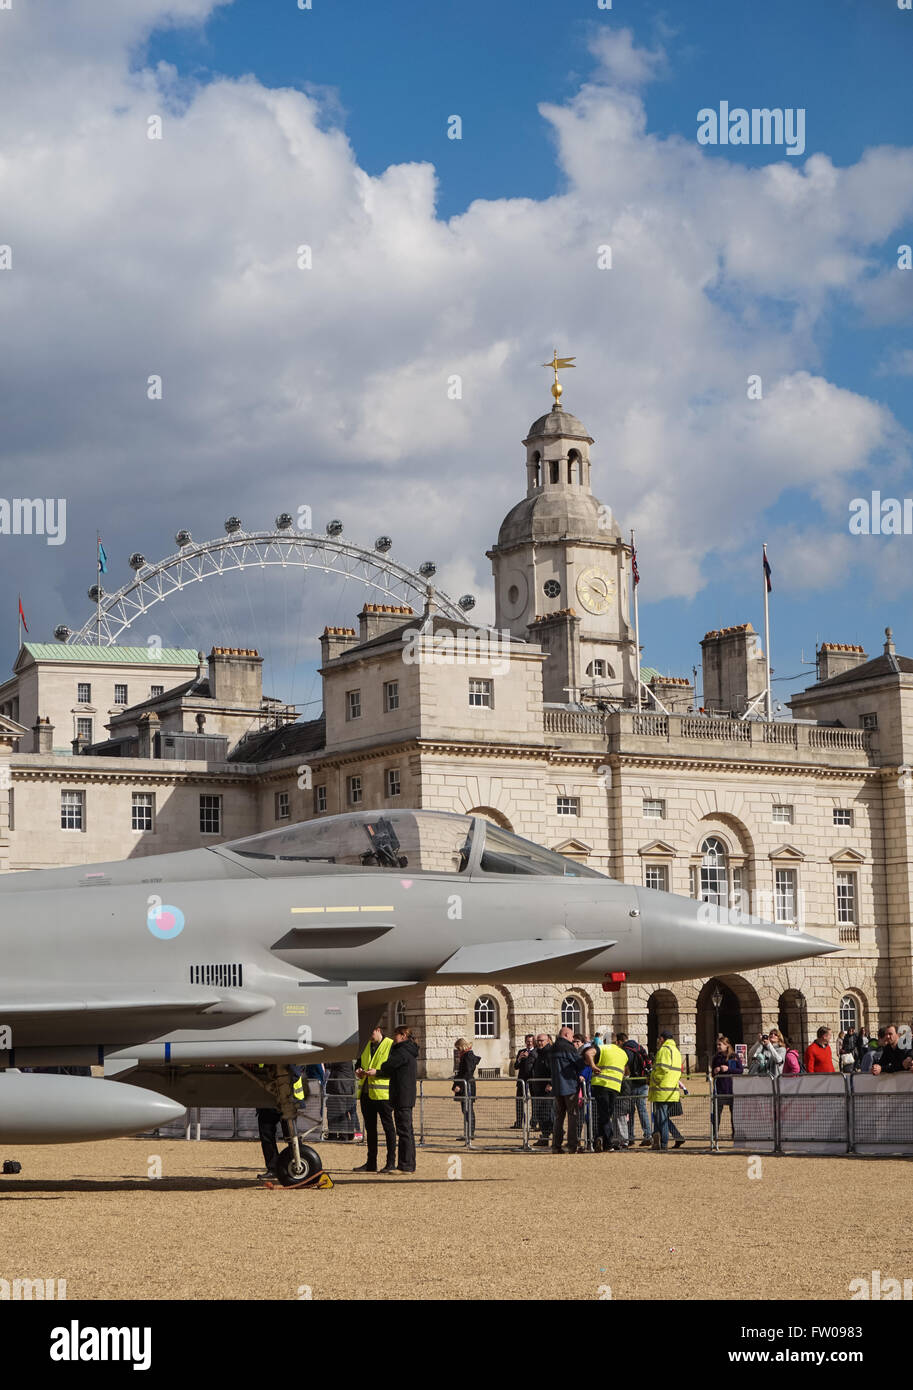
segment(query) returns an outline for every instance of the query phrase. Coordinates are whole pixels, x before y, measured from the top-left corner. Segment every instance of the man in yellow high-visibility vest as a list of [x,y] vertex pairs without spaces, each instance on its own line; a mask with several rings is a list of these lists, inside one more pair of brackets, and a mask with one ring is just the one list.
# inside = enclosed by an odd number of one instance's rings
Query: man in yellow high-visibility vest
[[604,1152],[627,1148],[628,1129],[626,1109],[622,1110],[620,1106],[622,1083],[628,1071],[628,1057],[623,1048],[609,1042],[586,1049],[591,1056],[592,1074],[590,1083],[591,1091],[596,1107],[596,1138]]
[[682,1058],[671,1031],[667,1029],[659,1032],[657,1049],[649,1084],[648,1099],[653,1107],[653,1127],[652,1146],[654,1150],[667,1150],[669,1138],[669,1106],[681,1098],[680,1082],[682,1071]]
[[379,1074],[380,1069],[389,1056],[393,1043],[392,1038],[385,1037],[382,1027],[377,1026],[372,1031],[369,1041],[365,1044],[356,1067],[357,1092],[361,1105],[367,1149],[367,1162],[353,1171],[377,1172],[378,1146],[377,1120],[379,1116],[384,1132],[387,1151],[385,1167],[378,1171],[389,1173],[396,1171],[396,1137],[392,1105],[390,1101],[390,1079]]

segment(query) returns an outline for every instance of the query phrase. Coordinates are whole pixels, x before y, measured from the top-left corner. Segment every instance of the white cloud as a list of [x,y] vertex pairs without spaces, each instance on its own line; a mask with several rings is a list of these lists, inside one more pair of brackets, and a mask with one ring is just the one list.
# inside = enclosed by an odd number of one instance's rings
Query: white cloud
[[[167,554],[176,524],[215,534],[230,509],[254,527],[307,502],[318,526],[335,514],[363,541],[389,530],[404,561],[436,558],[445,588],[478,592],[480,617],[491,617],[486,547],[526,485],[521,437],[549,403],[543,363],[554,345],[578,358],[564,398],[595,435],[593,488],[638,535],[645,595],[695,595],[713,567],[757,540],[759,515],[789,489],[837,518],[852,477],[904,463],[908,444],[887,408],[817,373],[816,333],[839,293],[866,300],[885,240],[913,209],[913,152],[880,148],[844,169],[822,155],[750,169],[708,154],[692,142],[648,134],[645,106],[634,90],[662,68],[663,54],[638,51],[623,34],[599,44],[597,76],[565,105],[543,105],[567,188],[559,197],[478,201],[447,223],[435,217],[435,169],[407,163],[370,177],[316,94],[268,89],[252,78],[197,87],[130,64],[150,26],[168,14],[185,23],[205,17],[208,0],[114,6],[71,3],[49,37],[26,5],[15,8],[15,40],[2,59],[4,239],[13,245],[14,269],[2,277],[7,338],[4,496],[33,492],[70,497],[70,542],[56,554],[57,607],[40,621],[87,614],[80,600],[96,525],[103,524],[115,579],[130,549]],[[328,620],[318,592],[306,601],[309,630]],[[16,552],[26,571],[48,563],[37,547]],[[164,400],[146,400],[149,374],[163,375]],[[164,115],[163,140],[146,139],[147,116]],[[747,400],[748,375],[762,376],[764,400]],[[297,247],[313,247],[313,270],[297,268]],[[613,270],[597,269],[597,249],[612,246]],[[462,377],[462,400],[448,399],[448,379]]]

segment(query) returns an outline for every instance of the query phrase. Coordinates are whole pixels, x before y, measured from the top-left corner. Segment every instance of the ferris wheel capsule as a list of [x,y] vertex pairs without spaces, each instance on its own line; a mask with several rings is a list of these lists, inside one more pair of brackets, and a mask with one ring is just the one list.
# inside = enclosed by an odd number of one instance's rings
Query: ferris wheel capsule
[[393,542],[389,536],[381,535],[375,540],[374,547],[377,552],[384,554],[388,552],[392,547]]
[[54,628],[54,636],[57,641],[66,642],[71,634],[71,630],[66,624],[60,624]]
[[276,517],[276,526],[278,530],[288,530],[292,528],[294,519],[291,514],[285,512]]
[[104,591],[102,587],[98,585],[92,585],[88,591],[88,597],[93,603],[97,603],[104,595]]
[[419,565],[418,570],[419,574],[426,578],[432,577],[436,572],[437,567],[435,563],[429,560]]
[[344,527],[342,522],[337,519],[333,519],[327,523],[326,532],[330,537],[337,537],[342,534]]
[[227,534],[234,534],[242,530],[242,521],[236,516],[230,516],[225,520],[224,527]]
[[458,599],[458,606],[466,613],[476,606],[476,600],[474,596],[470,594],[465,594]]
[[178,546],[182,548],[192,543],[192,535],[190,531],[186,529],[179,529],[175,536],[175,541]]
[[146,565],[146,560],[145,556],[138,552],[134,552],[129,558],[128,562],[131,569],[138,571]]

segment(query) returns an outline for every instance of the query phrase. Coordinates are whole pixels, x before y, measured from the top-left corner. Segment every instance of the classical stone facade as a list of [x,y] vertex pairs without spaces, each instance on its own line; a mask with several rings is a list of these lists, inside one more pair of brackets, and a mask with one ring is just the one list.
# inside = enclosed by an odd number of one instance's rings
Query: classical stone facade
[[[112,660],[139,663],[131,687],[143,694],[152,677],[142,649],[82,650],[73,665],[22,649],[13,680],[0,689],[0,774],[0,865],[12,869],[104,860],[196,846],[350,808],[421,807],[477,814],[626,881],[762,912],[842,946],[841,954],[784,967],[707,980],[602,986],[438,985],[389,1002],[389,1024],[401,1016],[418,1029],[428,1074],[448,1075],[456,1036],[474,1037],[484,1066],[503,1073],[526,1032],[554,1031],[563,1017],[589,1035],[598,1027],[623,1028],[650,1043],[663,1024],[673,1025],[684,1052],[703,1064],[717,1028],[748,1044],[773,1021],[803,1045],[820,1023],[909,1021],[913,1012],[913,661],[896,655],[890,636],[874,661],[861,648],[825,643],[818,652],[818,681],[791,702],[793,718],[769,722],[749,717],[766,680],[766,662],[750,623],[707,633],[702,641],[704,704],[696,709],[693,683],[637,667],[629,615],[631,551],[610,511],[591,494],[590,436],[576,418],[557,408],[534,424],[525,441],[527,497],[508,514],[491,553],[498,619],[495,634],[441,617],[430,598],[424,613],[387,605],[364,605],[356,627],[326,628],[321,641],[324,715],[307,723],[289,723],[289,712],[262,697],[258,654],[214,648],[205,667],[195,653],[175,653],[174,681],[161,694],[122,706],[104,687],[109,738],[68,756],[40,720],[73,725],[77,682],[110,680]],[[28,682],[29,716],[18,724]]]

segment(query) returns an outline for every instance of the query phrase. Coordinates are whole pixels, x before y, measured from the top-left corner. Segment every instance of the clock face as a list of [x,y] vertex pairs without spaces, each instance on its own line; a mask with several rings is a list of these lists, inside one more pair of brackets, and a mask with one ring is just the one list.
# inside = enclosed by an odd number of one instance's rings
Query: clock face
[[606,573],[596,567],[589,567],[578,575],[576,586],[577,597],[585,610],[593,614],[604,614],[615,600],[615,581]]

